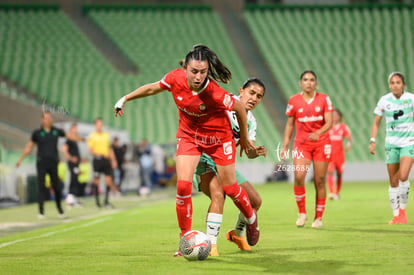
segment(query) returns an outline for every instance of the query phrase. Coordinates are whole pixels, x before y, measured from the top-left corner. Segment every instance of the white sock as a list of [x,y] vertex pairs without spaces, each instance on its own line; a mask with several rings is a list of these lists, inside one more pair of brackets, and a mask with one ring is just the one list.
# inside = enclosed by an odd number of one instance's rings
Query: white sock
[[245,233],[246,223],[244,219],[244,215],[240,212],[238,216],[238,219],[236,223],[235,230],[234,230],[236,235],[239,236],[244,236]]
[[389,190],[389,199],[391,208],[394,216],[398,216],[399,214],[399,196],[400,190],[399,192],[399,187],[391,187],[390,185]]
[[222,222],[223,215],[221,214],[213,213],[209,213],[207,214],[206,225],[206,231],[207,235],[211,241],[212,244],[217,244],[217,238],[219,234],[220,229]]
[[246,220],[248,224],[253,224],[255,222],[256,218],[255,212],[253,212],[253,215],[249,218],[244,219]]
[[410,188],[410,184],[409,180],[405,180],[407,181],[399,181],[400,201],[400,208],[405,209],[408,201],[409,190]]

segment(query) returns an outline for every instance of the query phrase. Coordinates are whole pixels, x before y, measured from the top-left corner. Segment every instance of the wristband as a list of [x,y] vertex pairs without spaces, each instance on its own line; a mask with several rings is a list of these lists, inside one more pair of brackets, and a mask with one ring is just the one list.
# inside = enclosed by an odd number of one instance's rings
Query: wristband
[[375,143],[376,141],[377,140],[373,137],[371,137],[370,142],[371,143]]

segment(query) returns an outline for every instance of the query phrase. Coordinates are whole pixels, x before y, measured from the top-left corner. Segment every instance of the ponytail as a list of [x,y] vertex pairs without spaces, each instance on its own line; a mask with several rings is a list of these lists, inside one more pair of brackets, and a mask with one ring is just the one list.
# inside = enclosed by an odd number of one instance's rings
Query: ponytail
[[[209,65],[209,70],[208,72],[210,77],[217,81],[223,82],[224,83],[228,83],[231,79],[232,76],[230,71],[220,60],[214,51],[213,51],[206,46],[202,45],[195,45],[192,50],[188,52],[182,65],[183,67],[187,66],[190,60],[197,60],[202,61],[207,60]],[[181,66],[181,61],[180,64]]]

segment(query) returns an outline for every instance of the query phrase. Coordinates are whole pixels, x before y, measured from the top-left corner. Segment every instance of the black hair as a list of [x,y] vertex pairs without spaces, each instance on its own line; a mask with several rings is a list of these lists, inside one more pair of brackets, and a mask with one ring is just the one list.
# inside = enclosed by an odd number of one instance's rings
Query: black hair
[[302,80],[303,76],[308,73],[312,74],[315,78],[316,81],[317,79],[316,73],[312,70],[306,70],[302,72],[300,76],[300,80]]
[[209,65],[208,73],[210,77],[217,81],[223,82],[224,83],[228,83],[231,79],[232,76],[230,71],[220,60],[214,51],[213,51],[206,46],[202,45],[195,45],[192,50],[188,52],[183,63],[181,61],[180,64],[185,68],[191,60],[197,60],[202,61],[207,60]]
[[404,85],[405,83],[405,79],[403,74],[399,72],[393,72],[389,75],[388,79],[388,83],[389,83],[392,77],[396,75],[396,76],[400,77]]
[[262,87],[264,92],[264,94],[266,89],[264,84],[259,78],[253,77],[248,79],[243,83],[242,88],[243,89],[244,89],[248,87],[253,83],[254,83]]

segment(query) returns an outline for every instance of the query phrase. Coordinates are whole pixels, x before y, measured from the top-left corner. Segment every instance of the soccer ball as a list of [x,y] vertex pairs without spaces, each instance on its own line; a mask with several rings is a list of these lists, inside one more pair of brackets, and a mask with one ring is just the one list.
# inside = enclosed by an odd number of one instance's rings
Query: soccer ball
[[191,230],[183,235],[180,240],[180,244],[179,246],[181,254],[188,260],[192,261],[197,260],[202,260],[206,259],[209,255],[211,248],[211,242],[205,233],[195,230]]
[[76,204],[76,197],[74,195],[70,194],[68,194],[65,199],[65,201],[68,206],[72,206]]

